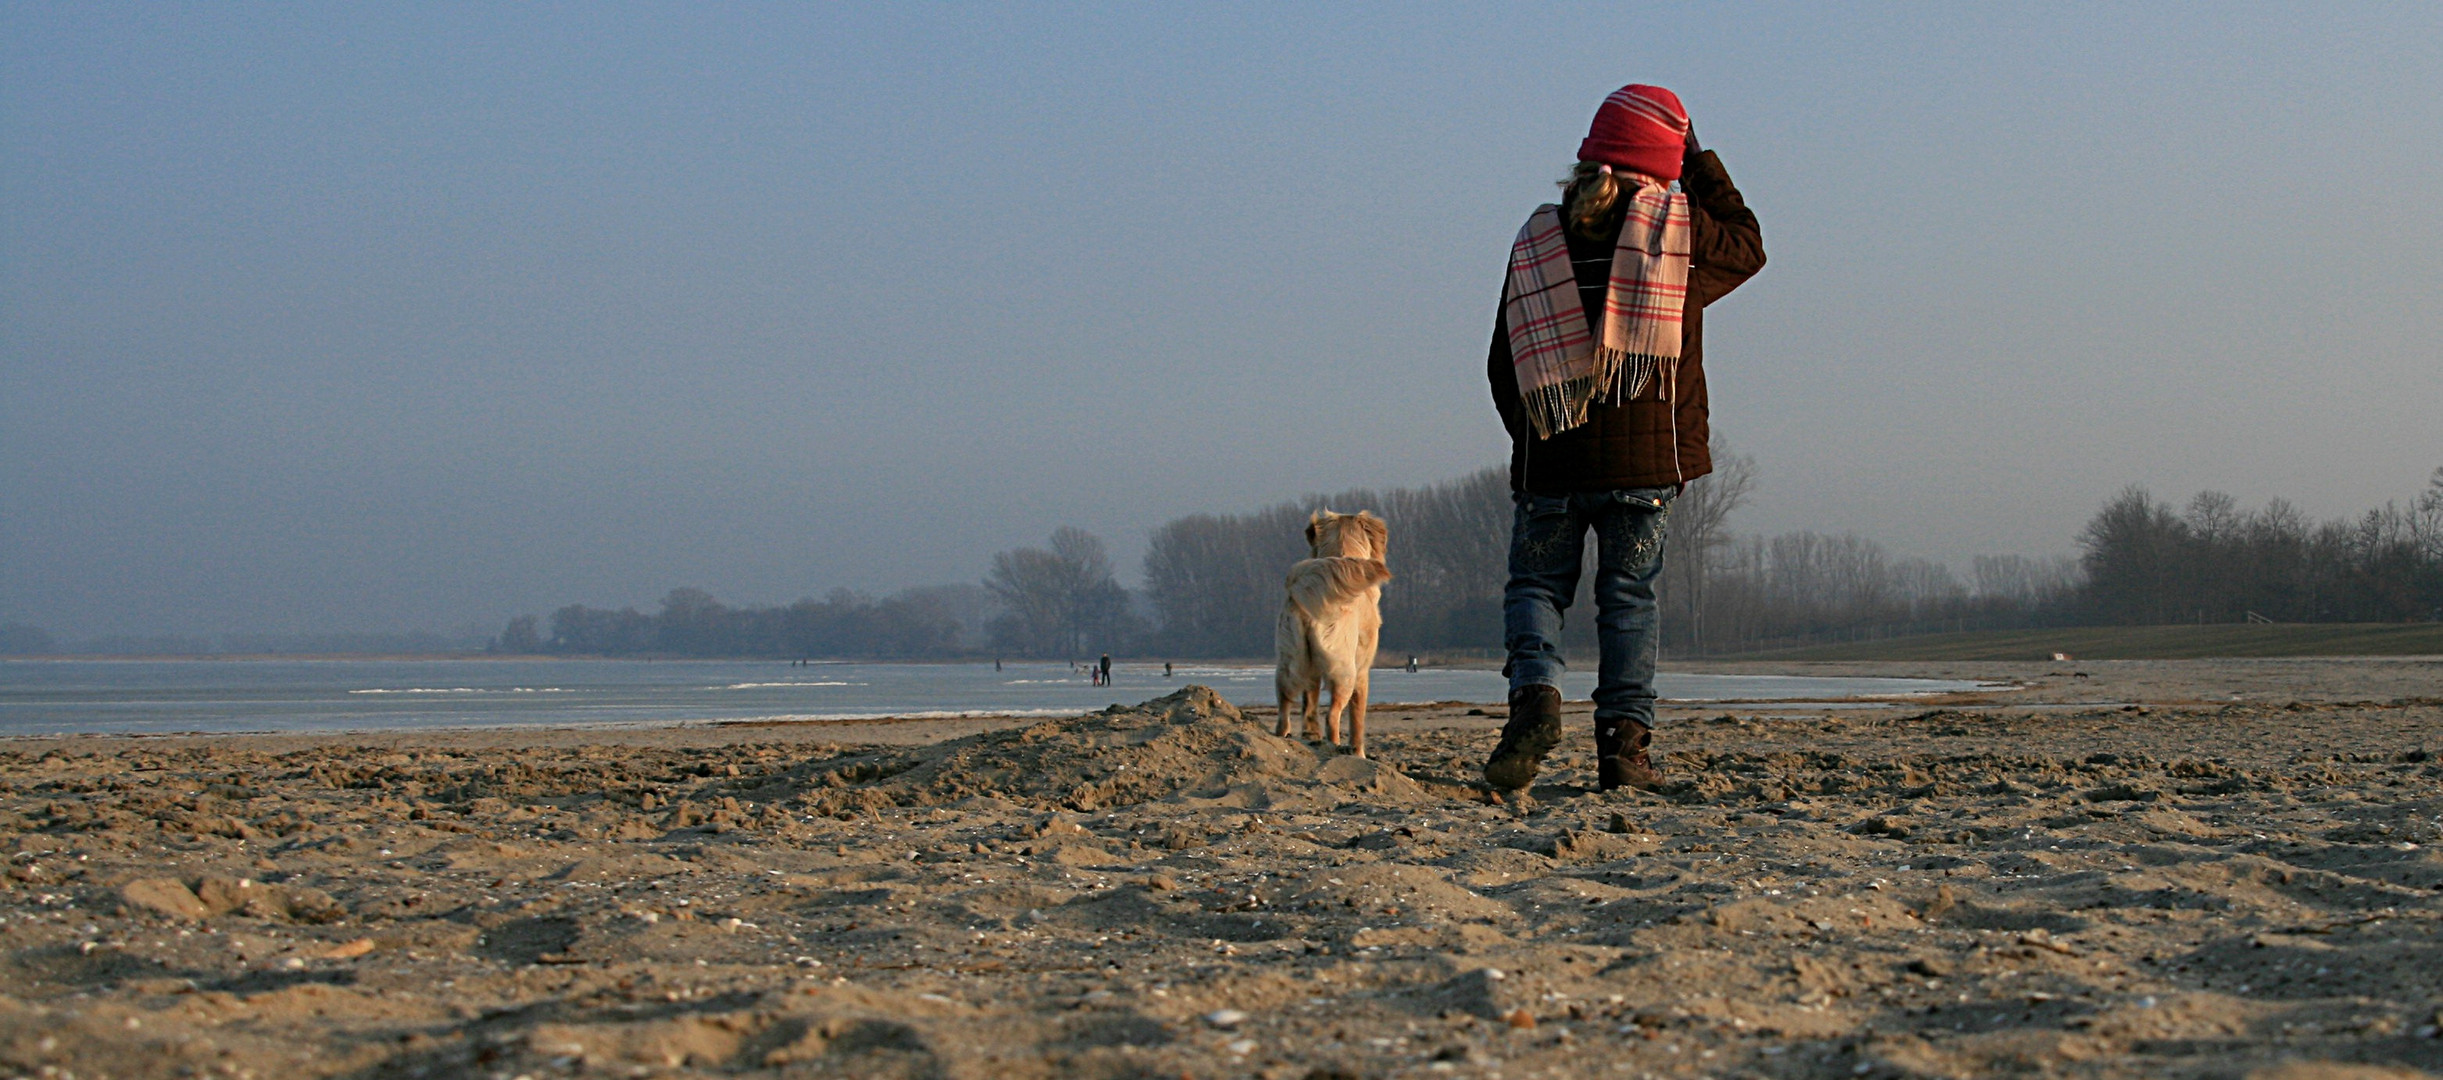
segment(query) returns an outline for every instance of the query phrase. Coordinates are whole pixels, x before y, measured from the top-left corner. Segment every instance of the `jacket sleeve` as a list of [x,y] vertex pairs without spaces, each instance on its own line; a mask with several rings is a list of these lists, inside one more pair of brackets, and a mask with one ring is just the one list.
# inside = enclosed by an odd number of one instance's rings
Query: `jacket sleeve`
[[1733,291],[1764,267],[1765,259],[1759,223],[1713,151],[1706,151],[1687,157],[1682,174],[1682,187],[1690,196],[1694,246],[1691,271],[1691,298],[1700,306],[1708,305]]
[[1506,320],[1506,285],[1502,304],[1498,307],[1488,358],[1487,374],[1494,403],[1506,429],[1514,439],[1520,434],[1524,421],[1523,411],[1520,405],[1509,335]]

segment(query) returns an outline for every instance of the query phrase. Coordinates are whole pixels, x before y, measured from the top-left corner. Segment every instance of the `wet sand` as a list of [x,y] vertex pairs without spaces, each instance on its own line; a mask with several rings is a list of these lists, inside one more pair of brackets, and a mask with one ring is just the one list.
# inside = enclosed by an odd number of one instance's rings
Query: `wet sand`
[[1371,763],[1321,752],[1201,693],[1075,718],[515,731],[1,740],[0,1074],[85,1077],[830,1076],[934,1077],[1819,1076],[2377,1077],[2442,1070],[2443,660],[2389,660],[1709,665],[1723,672],[1902,675],[2003,681],[2013,688],[1870,709],[1754,704],[1667,709],[1656,747],[1673,784],[1664,793],[1593,793],[1585,708],[1527,800],[1495,801],[1473,783],[1502,711],[1453,704],[1377,711]]

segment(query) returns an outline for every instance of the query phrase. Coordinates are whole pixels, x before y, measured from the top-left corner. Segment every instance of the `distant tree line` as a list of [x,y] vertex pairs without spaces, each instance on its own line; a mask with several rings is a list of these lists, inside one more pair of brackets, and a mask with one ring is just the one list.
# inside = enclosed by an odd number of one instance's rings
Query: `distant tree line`
[[698,587],[671,589],[655,613],[569,605],[552,612],[547,627],[533,615],[515,617],[489,647],[495,653],[618,656],[815,658],[820,657],[897,658],[943,656],[958,653],[985,603],[978,586],[951,585],[907,590],[878,600],[847,589],[834,589],[821,600],[806,598],[785,606],[728,607]]
[[[1237,515],[1198,514],[1173,520],[1154,532],[1144,564],[1145,599],[1154,616],[1153,649],[1184,655],[1260,657],[1269,653],[1285,567],[1307,554],[1301,530],[1312,509],[1374,510],[1392,524],[1389,557],[1395,576],[1383,592],[1385,651],[1490,653],[1501,648],[1501,608],[1512,507],[1506,472],[1495,466],[1453,482],[1425,487],[1351,491],[1307,498]],[[2078,569],[2069,559],[2041,562],[2017,556],[1979,557],[1975,585],[1963,585],[1941,564],[1891,557],[1880,545],[1860,537],[1800,532],[1771,538],[1733,534],[1727,524],[1756,484],[1754,459],[1717,445],[1715,473],[1691,483],[1672,505],[1659,592],[1664,649],[1679,654],[1734,652],[1862,633],[2025,625],[2075,589]],[[1565,623],[1563,644],[1573,652],[1592,652],[1591,542],[1588,569]]]
[[[2315,523],[2279,499],[2257,512],[2240,511],[2228,495],[2205,492],[2178,515],[2135,488],[2110,500],[2079,537],[2082,558],[1977,555],[1965,582],[1943,563],[1894,556],[1872,539],[1804,531],[1771,536],[1735,534],[1727,524],[1755,487],[1754,460],[1716,446],[1717,472],[1691,483],[1674,503],[1659,588],[1663,649],[1681,655],[1732,654],[1814,643],[1935,632],[2107,623],[2443,620],[2443,468],[2406,510],[2391,504],[2351,520]],[[1510,508],[1506,477],[1497,467],[1440,486],[1318,495],[1241,515],[1198,514],[1173,520],[1154,531],[1143,575],[1154,650],[1185,655],[1259,657],[1268,654],[1284,568],[1305,554],[1301,528],[1313,508],[1372,509],[1390,521],[1393,581],[1384,588],[1385,651],[1498,651]],[[1588,573],[1566,621],[1563,645],[1578,653],[1593,651]]]
[[2223,623],[2256,620],[2280,622],[2382,622],[2443,620],[2443,468],[2436,469],[2426,489],[2404,509],[2393,502],[2353,518],[2315,522],[2281,498],[2247,511],[2226,493],[2200,492],[2178,513],[2140,488],[2126,489],[2106,504],[2080,535],[2087,585],[2069,605],[2078,621],[2111,624]]
[[[1892,557],[1880,544],[1852,535],[1801,531],[1770,537],[1732,535],[1679,581],[1702,588],[1702,601],[1678,603],[1666,592],[1665,648],[1685,654],[1729,654],[1827,641],[1946,631],[2013,628],[2058,621],[2054,605],[2077,591],[2080,579],[2077,563],[2065,557],[2045,561],[2021,556],[1976,556],[1972,580],[1962,583],[1947,566],[1921,559]],[[1675,626],[1669,615],[1682,613]]]
[[1505,580],[1510,505],[1505,471],[1491,467],[1455,481],[1425,487],[1351,491],[1313,496],[1244,514],[1197,514],[1170,521],[1153,532],[1144,564],[1145,595],[1157,627],[1152,644],[1159,651],[1189,655],[1254,657],[1270,655],[1288,567],[1310,555],[1303,533],[1311,511],[1327,508],[1342,512],[1373,511],[1391,525],[1388,557],[1395,579],[1383,590],[1383,649],[1395,651],[1485,647],[1499,644],[1501,591]]
[[[1497,652],[1511,506],[1504,470],[1492,467],[1446,483],[1309,496],[1242,514],[1189,514],[1153,530],[1136,593],[1121,586],[1102,540],[1065,526],[1042,545],[998,552],[981,582],[906,590],[879,598],[843,589],[781,606],[727,606],[699,588],[672,589],[653,612],[572,605],[514,619],[488,645],[494,653],[614,656],[912,658],[991,655],[1081,659],[1100,654],[1259,658],[1269,655],[1286,567],[1307,554],[1302,531],[1312,509],[1371,510],[1390,522],[1393,578],[1383,593],[1385,653]],[[1717,472],[1690,484],[1673,505],[1660,584],[1664,650],[1677,655],[1724,655],[1833,640],[2044,625],[2443,620],[2443,468],[2406,508],[2392,503],[2350,519],[2316,522],[2282,499],[2248,511],[2227,494],[2205,491],[2177,510],[2135,487],[2110,498],[2079,535],[2080,558],[1975,557],[1966,581],[1939,563],[1897,556],[1861,536],[1802,531],[1773,536],[1738,534],[1728,526],[1757,483],[1754,460],[1717,446]],[[464,645],[436,634],[108,638],[62,645],[36,626],[0,625],[0,652],[435,652]],[[1584,584],[1564,630],[1564,646],[1590,653],[1592,613]]]
[[[1739,534],[1728,527],[1757,482],[1753,459],[1716,447],[1717,472],[1690,484],[1673,505],[1660,583],[1664,650],[1675,655],[1726,655],[1814,643],[1942,631],[2101,624],[2443,621],[2443,468],[2412,501],[2320,523],[2279,498],[2250,511],[2222,492],[2202,492],[2178,509],[2133,486],[2109,499],[2078,536],[2080,557],[1976,556],[1964,582],[1943,564],[1895,556],[1870,539],[1805,531],[1769,536]],[[727,606],[699,588],[672,589],[653,612],[573,606],[513,619],[487,646],[494,653],[617,656],[824,658],[929,658],[990,655],[1083,659],[1098,654],[1260,658],[1269,655],[1286,567],[1307,554],[1302,531],[1312,509],[1371,510],[1390,521],[1393,578],[1382,596],[1386,654],[1498,652],[1511,504],[1504,471],[1492,467],[1446,483],[1309,496],[1247,513],[1190,515],[1164,523],[1151,534],[1139,592],[1120,586],[1104,542],[1081,529],[1062,527],[1043,545],[998,552],[981,582],[904,590],[879,599],[845,589],[781,606]],[[0,654],[355,653],[459,651],[482,639],[425,632],[309,635],[121,636],[62,643],[38,626],[0,624]],[[1585,585],[1564,628],[1564,646],[1583,655],[1594,647]]]
[[[1679,533],[1665,556],[1694,562],[1665,577],[1666,646],[1699,653],[1736,653],[1819,642],[1945,631],[2068,625],[2203,623],[2443,621],[2443,469],[2436,469],[2426,488],[2405,508],[2393,502],[2354,518],[2317,522],[2279,498],[2252,512],[2224,492],[2201,492],[2179,513],[2134,486],[2109,499],[2079,535],[2080,558],[1975,557],[1971,580],[1963,584],[1943,565],[1891,557],[1871,540],[1800,532],[1769,538],[1726,535],[1711,545]],[[1743,493],[1740,475],[1750,465],[1736,457],[1717,477]],[[1736,506],[1716,488],[1715,503]]]
[[997,553],[983,587],[1002,609],[985,623],[995,650],[1036,657],[1081,658],[1099,652],[1124,651],[1144,640],[1144,621],[1132,610],[1130,592],[1118,584],[1103,541],[1081,529],[1064,526],[1054,532],[1047,547],[1014,549]]

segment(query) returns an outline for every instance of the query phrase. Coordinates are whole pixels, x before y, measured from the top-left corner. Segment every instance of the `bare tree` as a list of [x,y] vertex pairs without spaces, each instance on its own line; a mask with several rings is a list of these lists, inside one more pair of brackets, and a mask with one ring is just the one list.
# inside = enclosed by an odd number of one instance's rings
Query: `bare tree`
[[1308,553],[1301,533],[1313,509],[1370,510],[1385,518],[1392,528],[1388,558],[1395,575],[1383,597],[1384,647],[1399,650],[1451,647],[1480,648],[1498,644],[1509,512],[1506,471],[1495,466],[1449,482],[1415,488],[1356,490],[1307,497],[1244,514],[1188,516],[1166,523],[1153,533],[1144,564],[1147,598],[1160,618],[1164,647],[1191,654],[1251,656],[1268,653],[1285,570]]
[[1664,549],[1664,568],[1658,589],[1666,609],[1665,630],[1668,635],[1674,622],[1683,626],[1688,650],[1701,654],[1707,649],[1707,584],[1714,574],[1716,557],[1731,538],[1727,525],[1731,514],[1747,502],[1757,480],[1757,466],[1754,457],[1736,453],[1717,435],[1709,442],[1715,471],[1688,484],[1671,509],[1670,534]]
[[2317,523],[2286,500],[2275,498],[2258,511],[2241,510],[2228,496],[2206,491],[2192,500],[2186,514],[2175,516],[2134,487],[2110,500],[2081,535],[2087,579],[2077,600],[2082,617],[2102,622],[2147,623],[2186,621],[2229,622],[2256,615],[2278,621],[2392,621],[2443,617],[2443,469],[2406,511],[2392,502],[2354,518]]
[[1008,610],[990,624],[996,643],[1033,655],[1079,657],[1092,645],[1106,650],[1119,648],[1131,627],[1127,592],[1115,581],[1106,549],[1098,537],[1070,525],[1054,531],[1047,548],[1021,548],[997,553],[983,586]]
[[2423,561],[2443,570],[2443,467],[2438,467],[2431,476],[2426,490],[2420,494],[2413,505],[2410,524],[2411,534]]
[[999,611],[999,604],[991,593],[979,585],[972,582],[910,588],[886,601],[914,605],[947,619],[955,625],[950,647],[973,650],[983,648],[989,641],[988,623]]
[[2081,583],[2077,562],[2064,555],[2041,560],[2015,555],[1976,555],[1972,562],[1972,598],[1995,605],[2030,608],[2063,602]]
[[528,655],[543,652],[544,644],[538,629],[539,620],[536,615],[527,614],[513,617],[500,635],[493,640],[486,651],[494,653],[516,655]]

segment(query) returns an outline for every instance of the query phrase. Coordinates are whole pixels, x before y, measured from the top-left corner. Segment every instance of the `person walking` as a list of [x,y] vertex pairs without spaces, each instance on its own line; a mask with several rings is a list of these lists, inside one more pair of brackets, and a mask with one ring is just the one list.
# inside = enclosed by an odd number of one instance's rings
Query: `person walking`
[[1514,241],[1486,368],[1494,402],[1512,442],[1509,472],[1514,512],[1503,612],[1510,715],[1483,772],[1491,787],[1515,791],[1530,786],[1545,755],[1563,739],[1561,619],[1576,592],[1588,532],[1596,539],[1594,595],[1600,658],[1594,705],[1599,788],[1657,788],[1663,781],[1650,756],[1658,625],[1654,592],[1671,504],[1687,483],[1710,472],[1707,396],[1701,346],[1704,309],[1759,272],[1765,261],[1759,225],[1715,153],[1701,148],[1685,107],[1669,89],[1631,83],[1600,105],[1557,203],[1538,206]]
[[1098,664],[1100,683],[1107,687],[1111,685],[1111,677],[1112,661],[1108,653],[1101,654]]

